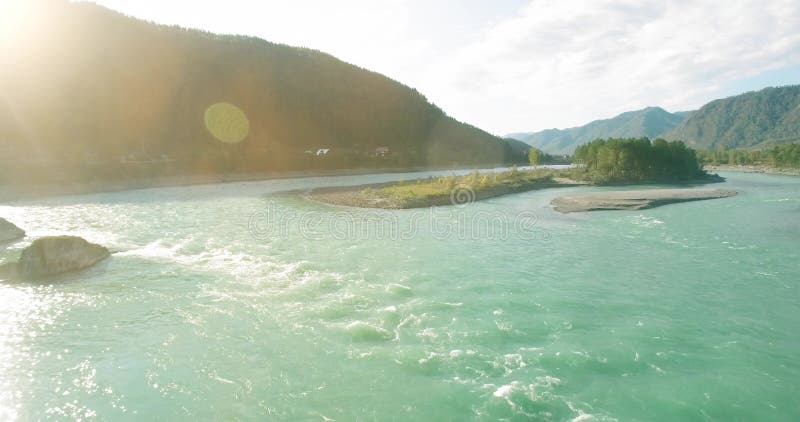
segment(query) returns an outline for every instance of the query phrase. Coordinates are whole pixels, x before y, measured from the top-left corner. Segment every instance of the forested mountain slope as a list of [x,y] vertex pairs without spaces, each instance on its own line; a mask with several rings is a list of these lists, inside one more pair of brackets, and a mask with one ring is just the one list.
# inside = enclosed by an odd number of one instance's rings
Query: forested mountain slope
[[683,140],[693,147],[699,149],[716,149],[722,147],[731,148],[773,145],[800,141],[800,86],[774,87],[713,101],[703,106],[667,135],[667,139],[676,139]]
[[[90,3],[69,3],[63,0],[24,0],[27,11],[14,20],[14,34],[0,39],[0,177],[6,182],[27,181],[118,179],[145,176],[364,167],[395,167],[493,164],[509,160],[510,146],[499,138],[449,117],[417,91],[374,72],[350,65],[322,52],[270,43],[256,38],[218,35],[140,21]],[[209,124],[217,125],[219,130],[244,132],[222,143]],[[230,121],[230,114],[209,115],[209,111],[222,109],[238,112]],[[212,108],[221,102],[229,108]]]

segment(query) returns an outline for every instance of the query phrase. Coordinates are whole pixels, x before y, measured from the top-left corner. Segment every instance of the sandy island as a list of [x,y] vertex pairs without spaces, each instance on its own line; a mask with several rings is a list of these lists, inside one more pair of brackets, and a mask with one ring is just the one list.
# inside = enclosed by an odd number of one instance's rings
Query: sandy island
[[440,195],[417,198],[402,198],[380,195],[379,190],[384,187],[397,185],[397,182],[355,186],[318,188],[305,193],[308,199],[332,205],[366,208],[395,209],[403,209],[424,208],[436,206],[462,205],[477,201],[510,194],[555,187],[569,187],[586,185],[589,183],[576,181],[564,178],[554,178],[550,180],[545,180],[511,186],[507,185],[502,185],[459,192],[446,192]]
[[551,202],[556,211],[564,213],[603,210],[640,210],[674,203],[721,198],[729,197],[737,195],[735,191],[719,189],[649,189],[647,190],[613,191],[594,192],[558,197]]

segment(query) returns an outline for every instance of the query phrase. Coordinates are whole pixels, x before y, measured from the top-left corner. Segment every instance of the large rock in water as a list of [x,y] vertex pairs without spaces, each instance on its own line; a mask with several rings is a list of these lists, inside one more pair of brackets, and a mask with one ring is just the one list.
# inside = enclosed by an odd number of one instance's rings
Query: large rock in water
[[0,217],[0,243],[14,240],[22,238],[25,236],[25,231],[21,229],[15,225]]
[[23,250],[17,266],[17,273],[23,277],[39,277],[53,275],[87,268],[110,256],[109,252],[105,247],[91,243],[79,237],[71,236],[57,236],[36,239],[30,246]]

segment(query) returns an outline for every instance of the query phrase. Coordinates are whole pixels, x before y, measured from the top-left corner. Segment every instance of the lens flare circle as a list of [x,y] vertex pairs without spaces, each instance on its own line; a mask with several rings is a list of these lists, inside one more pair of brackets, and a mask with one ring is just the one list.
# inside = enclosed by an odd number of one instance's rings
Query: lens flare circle
[[229,103],[221,102],[211,105],[206,109],[204,118],[206,127],[211,134],[218,140],[224,143],[234,144],[242,141],[249,135],[250,129],[250,124],[246,114],[238,107]]

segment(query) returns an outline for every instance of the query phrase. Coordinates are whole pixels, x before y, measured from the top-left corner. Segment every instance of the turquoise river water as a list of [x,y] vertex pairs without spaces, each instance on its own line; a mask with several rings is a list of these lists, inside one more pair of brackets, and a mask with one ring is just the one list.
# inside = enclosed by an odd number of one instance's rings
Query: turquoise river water
[[727,182],[713,186],[740,191],[737,197],[667,206],[650,210],[560,214],[548,207],[551,199],[564,193],[598,189],[589,187],[543,190],[501,197],[465,206],[423,210],[384,211],[335,208],[284,191],[318,186],[371,183],[432,174],[422,173],[297,179],[143,190],[24,201],[0,206],[0,215],[28,231],[28,239],[0,248],[0,263],[13,259],[35,237],[52,234],[76,234],[111,248],[114,256],[97,267],[52,281],[0,284],[0,420],[255,420],[362,421],[380,420],[727,421],[800,421],[800,177],[726,173]]

